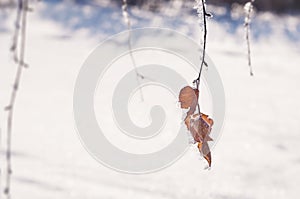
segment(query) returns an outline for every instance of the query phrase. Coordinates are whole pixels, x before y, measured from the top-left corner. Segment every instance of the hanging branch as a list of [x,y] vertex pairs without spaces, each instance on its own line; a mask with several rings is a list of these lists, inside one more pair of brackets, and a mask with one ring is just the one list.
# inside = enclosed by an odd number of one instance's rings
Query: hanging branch
[[[213,16],[211,14],[206,12],[206,7],[205,0],[194,0],[196,1],[196,5],[194,7],[197,11],[198,17],[203,21],[200,21],[200,26],[203,27],[203,45],[201,61],[200,69],[198,75],[197,79],[196,79],[192,82],[196,84],[197,91],[198,90],[199,90],[200,83],[203,66],[203,65],[208,66],[206,62],[205,61],[206,42],[207,38],[207,18],[205,17],[209,17]],[[198,109],[200,115],[200,106],[198,102]]]
[[24,62],[25,50],[26,28],[26,21],[28,5],[28,0],[23,0],[23,1],[20,14],[21,14],[21,23],[20,48],[18,66],[14,82],[13,87],[11,94],[9,105],[5,108],[8,112],[7,127],[7,141],[6,148],[7,146],[6,153],[6,182],[4,192],[6,196],[7,199],[10,199],[10,187],[12,170],[11,161],[11,150],[12,132],[14,108],[17,95],[17,92],[20,84],[23,68],[25,66]]
[[[122,14],[125,22],[127,24],[128,34],[129,34],[128,39],[128,45],[130,57],[136,74],[136,78],[139,86],[141,84],[140,79],[145,79],[145,76],[141,75],[138,71],[134,57],[132,51],[131,31],[131,21],[129,17],[128,11],[128,7],[127,0],[123,0],[122,10]],[[141,96],[141,100],[144,101],[143,92],[142,93],[142,88],[139,88]]]
[[[207,161],[208,165],[207,169],[210,169],[212,161],[212,158],[210,148],[208,142],[214,140],[210,136],[211,131],[213,123],[213,121],[207,114],[202,114],[200,110],[199,97],[199,90],[202,70],[204,65],[208,66],[205,60],[205,56],[207,33],[207,21],[206,17],[211,17],[211,14],[207,13],[206,10],[205,0],[195,0],[197,4],[193,7],[197,10],[198,17],[200,18],[200,26],[203,27],[203,46],[201,60],[200,64],[200,68],[197,79],[194,80],[193,83],[196,84],[196,88],[194,88],[187,86],[181,89],[179,96],[179,100],[181,104],[181,108],[185,109],[189,109],[185,118],[184,121],[188,130],[193,137],[193,144],[198,143],[198,149],[202,157]],[[198,114],[194,113],[198,107]]]
[[252,76],[254,75],[253,72],[251,60],[251,56],[250,39],[250,28],[251,18],[251,14],[253,10],[253,4],[255,0],[250,0],[252,1],[247,2],[244,7],[245,11],[246,11],[246,15],[244,23],[246,39],[247,43],[247,50],[248,60],[248,64],[250,71],[250,75]]

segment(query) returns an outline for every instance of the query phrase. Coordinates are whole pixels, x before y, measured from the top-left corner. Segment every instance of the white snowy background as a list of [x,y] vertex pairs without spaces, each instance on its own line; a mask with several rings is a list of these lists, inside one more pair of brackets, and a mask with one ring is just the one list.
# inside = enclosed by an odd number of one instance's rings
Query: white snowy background
[[[250,77],[246,57],[246,44],[244,40],[243,17],[238,9],[230,13],[226,8],[209,6],[208,10],[214,14],[214,18],[209,20],[208,31],[207,53],[214,62],[222,78],[226,95],[226,122],[222,136],[213,151],[213,165],[211,170],[204,170],[205,162],[199,158],[197,150],[190,150],[178,161],[171,166],[158,172],[144,175],[132,175],[119,173],[102,166],[89,155],[81,144],[75,130],[73,118],[72,102],[74,84],[82,63],[96,45],[109,36],[127,29],[122,20],[121,7],[107,1],[100,1],[96,4],[75,4],[70,2],[49,1],[30,4],[35,11],[28,13],[28,22],[26,46],[26,61],[31,66],[24,73],[16,104],[13,132],[13,157],[12,198],[33,199],[74,198],[78,199],[109,198],[120,198],[193,199],[197,198],[228,199],[261,199],[284,198],[295,199],[299,198],[300,170],[300,89],[300,15],[294,14],[277,15],[267,12],[255,14],[252,27],[252,50],[254,77]],[[0,99],[1,155],[0,168],[4,169],[5,130],[7,113],[3,110],[8,102],[16,67],[9,49],[12,42],[12,35],[14,27],[15,10],[6,9],[0,11]],[[133,27],[156,26],[170,28],[183,33],[199,42],[200,34],[196,15],[189,4],[179,5],[177,1],[173,4],[167,4],[157,13],[132,8],[131,13]],[[0,188],[3,188],[4,180],[2,172]]]

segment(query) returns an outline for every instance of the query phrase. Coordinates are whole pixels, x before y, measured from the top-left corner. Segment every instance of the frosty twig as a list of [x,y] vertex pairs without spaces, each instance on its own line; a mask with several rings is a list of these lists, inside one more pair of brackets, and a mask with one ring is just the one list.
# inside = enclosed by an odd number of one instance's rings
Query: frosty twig
[[245,11],[246,11],[246,15],[244,23],[245,31],[247,46],[247,48],[248,64],[250,71],[250,75],[252,76],[254,75],[253,72],[251,60],[251,56],[250,39],[250,28],[251,18],[251,14],[253,10],[253,4],[255,0],[250,0],[252,1],[247,2],[244,7]]
[[[13,85],[13,88],[11,93],[9,105],[5,108],[8,112],[7,126],[6,151],[6,182],[4,192],[6,196],[7,199],[10,199],[10,185],[12,169],[11,162],[11,146],[13,119],[15,100],[16,102],[17,92],[19,87],[23,69],[25,65],[24,62],[25,50],[26,28],[26,21],[28,5],[28,0],[19,0],[19,7],[21,5],[20,14],[18,10],[18,12],[20,15],[21,26],[20,45],[19,58],[18,62],[18,66],[15,78]],[[18,40],[19,39],[14,39],[14,42]],[[16,48],[16,54],[18,53]],[[16,37],[20,36],[18,35],[18,33]]]
[[[200,21],[200,24],[203,29],[203,45],[201,61],[200,70],[199,69],[198,77],[192,82],[196,84],[197,91],[198,90],[199,90],[200,83],[203,66],[204,65],[208,66],[207,65],[207,63],[205,61],[206,42],[207,38],[207,18],[205,17],[211,17],[211,14],[207,13],[206,10],[205,0],[195,0],[196,2],[195,8],[197,11],[198,17],[203,21]],[[200,106],[198,102],[198,107],[199,113],[200,115]]]

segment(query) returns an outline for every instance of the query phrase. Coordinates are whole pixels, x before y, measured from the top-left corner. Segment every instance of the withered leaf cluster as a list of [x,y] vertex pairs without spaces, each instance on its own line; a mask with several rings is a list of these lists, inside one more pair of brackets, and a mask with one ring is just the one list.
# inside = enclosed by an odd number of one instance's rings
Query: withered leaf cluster
[[185,109],[189,109],[186,116],[184,121],[189,131],[194,139],[195,143],[198,143],[198,148],[201,155],[205,158],[210,168],[212,160],[211,156],[210,147],[209,149],[208,141],[213,141],[213,140],[210,136],[211,130],[213,125],[213,121],[209,116],[202,113],[195,113],[198,105],[199,91],[198,89],[195,89],[189,86],[187,86],[182,89],[181,90],[179,96],[179,101],[181,104],[181,108]]

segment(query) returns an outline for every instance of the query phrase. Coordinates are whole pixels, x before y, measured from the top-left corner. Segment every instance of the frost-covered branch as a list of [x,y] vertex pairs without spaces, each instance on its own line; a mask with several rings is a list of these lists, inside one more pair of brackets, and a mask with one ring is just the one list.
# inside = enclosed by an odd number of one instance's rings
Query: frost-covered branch
[[[16,37],[20,37],[20,47],[18,61],[18,66],[15,78],[13,85],[13,88],[11,93],[9,105],[5,108],[8,112],[7,126],[6,149],[6,182],[4,192],[6,196],[7,199],[10,199],[10,187],[12,170],[11,161],[11,150],[12,136],[13,118],[15,102],[16,102],[17,92],[19,88],[20,83],[23,69],[26,66],[24,61],[25,53],[26,26],[26,22],[28,7],[28,0],[19,0],[19,6],[22,5],[20,6],[22,7],[18,7],[18,12],[20,15],[20,20],[21,34],[20,36],[17,32]],[[19,38],[14,38],[14,42],[19,40],[17,39]],[[15,50],[17,55],[18,51],[17,53],[17,48]],[[17,47],[17,42],[15,44]]]
[[252,1],[247,2],[244,7],[246,14],[244,23],[245,31],[247,46],[248,64],[248,65],[250,69],[250,75],[252,76],[254,75],[253,72],[251,58],[250,38],[250,28],[251,18],[251,14],[253,11],[253,4],[255,0],[250,0]]
[[[209,17],[213,16],[209,13],[207,13],[206,8],[205,0],[195,0],[196,2],[195,6],[193,8],[197,10],[197,14],[199,19],[199,23],[203,33],[203,42],[201,41],[203,44],[202,52],[200,69],[198,75],[197,79],[196,79],[192,82],[196,84],[197,91],[198,90],[199,90],[200,83],[203,66],[204,65],[208,66],[205,60],[206,47],[207,33],[207,17]],[[200,106],[198,102],[198,108],[199,114],[201,114],[200,110]]]
[[[123,0],[122,10],[122,14],[125,22],[127,24],[128,34],[128,42],[129,54],[136,74],[136,78],[139,86],[141,83],[141,81],[140,80],[145,78],[144,76],[139,73],[137,68],[136,64],[132,51],[131,31],[131,21],[129,17],[128,8],[127,0]],[[139,88],[141,96],[141,100],[144,101],[143,92],[142,93],[142,88]]]
[[196,84],[197,89],[199,89],[200,82],[203,65],[206,65],[207,67],[207,63],[205,61],[206,41],[207,39],[207,18],[205,17],[211,17],[211,14],[206,12],[206,7],[205,0],[195,0],[196,2],[196,3],[194,7],[195,10],[196,8],[199,19],[199,23],[201,28],[203,32],[203,47],[202,52],[201,63],[199,73],[197,79],[194,80],[194,84],[195,82]]

